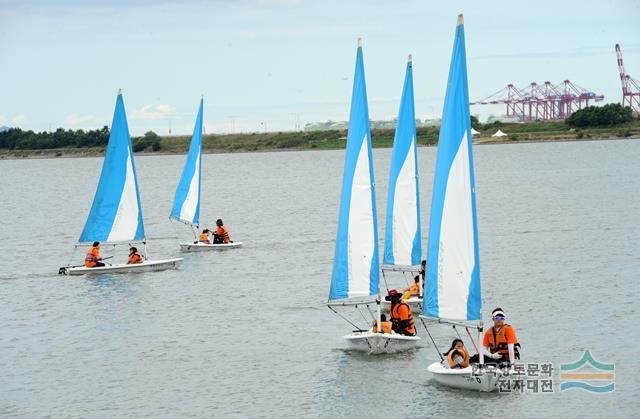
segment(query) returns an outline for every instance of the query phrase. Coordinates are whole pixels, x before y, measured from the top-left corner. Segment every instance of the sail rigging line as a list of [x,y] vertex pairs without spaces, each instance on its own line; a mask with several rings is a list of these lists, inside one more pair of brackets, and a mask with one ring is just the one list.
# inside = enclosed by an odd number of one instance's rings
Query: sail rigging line
[[328,305],[327,306],[328,308],[344,320],[357,329],[357,331],[365,331],[351,321],[347,318],[334,309],[332,306]]
[[[175,234],[177,238],[178,237],[180,236],[180,231],[178,231],[178,225],[173,223],[174,219],[176,221],[180,221],[181,223],[186,224],[184,221],[173,218],[170,214],[169,217],[169,221],[171,224],[171,229],[172,227]],[[198,239],[196,236],[196,240]]]
[[200,227],[199,223],[197,224],[182,220],[182,219],[177,218],[170,215],[169,218],[170,221],[174,221],[174,220],[189,226],[194,236],[195,241],[199,240],[198,239],[198,232]]
[[[362,312],[358,305],[355,305],[355,307],[358,311],[364,320],[366,325],[367,324],[369,323],[369,322]],[[368,308],[368,304],[366,304],[367,309]]]
[[170,221],[174,221],[174,220],[190,226],[192,226],[199,227],[199,224],[192,223],[188,221],[183,220],[175,217],[171,215],[169,215],[169,217]]
[[144,252],[143,256],[145,260],[148,260],[148,250],[146,240],[142,242],[143,246]]
[[[407,271],[403,271],[403,276],[405,280],[407,286],[410,286],[413,278],[410,276],[411,277],[407,278]],[[409,272],[410,275],[413,273]]]
[[476,350],[476,353],[480,354],[479,350],[475,342],[475,341],[471,335],[469,331],[468,327],[465,327],[465,331],[466,330],[469,337],[473,345],[475,350]]
[[383,280],[385,284],[385,287],[387,291],[387,293],[389,292],[389,288],[386,278],[385,271],[384,269],[380,270],[382,271]]
[[[138,243],[142,244],[146,244],[146,238],[142,238],[144,239],[135,240],[113,241],[114,242],[99,241],[101,247],[105,248],[110,245],[114,250],[117,246],[124,245],[129,245],[132,243],[136,244]],[[89,242],[79,242],[74,244],[73,247],[75,249],[85,247],[92,248],[93,241]]]
[[366,306],[368,311],[371,316],[372,319],[375,319],[376,317],[373,313],[369,305],[367,304]]
[[443,360],[444,362],[444,358],[442,354],[436,344],[435,341],[430,333],[426,324],[423,317],[419,317],[421,321],[434,346],[442,362]]
[[452,325],[452,326],[456,333],[458,337],[461,341],[463,340],[457,329],[455,325]]

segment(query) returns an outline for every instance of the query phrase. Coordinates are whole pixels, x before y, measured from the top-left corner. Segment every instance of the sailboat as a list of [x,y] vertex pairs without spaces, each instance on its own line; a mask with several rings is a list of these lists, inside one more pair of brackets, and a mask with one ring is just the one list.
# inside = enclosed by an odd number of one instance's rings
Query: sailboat
[[[143,218],[134,160],[122,94],[119,90],[111,130],[100,178],[91,209],[76,247],[88,246],[95,241],[113,245],[142,243],[145,249],[144,254],[147,255]],[[132,264],[107,264],[103,267],[65,266],[59,269],[59,274],[74,275],[109,273],[117,272],[121,273],[145,271],[157,271],[177,267],[183,259],[179,258],[152,260],[144,257],[142,263]]]
[[[373,164],[362,47],[360,38],[358,44],[348,132],[341,199],[332,277],[328,302],[328,307],[336,313],[335,306],[353,306],[357,309],[365,305],[373,320],[377,320],[378,330],[372,330],[370,324],[344,337],[350,348],[372,354],[389,353],[414,348],[420,339],[416,336],[380,333],[380,311],[378,237]],[[368,307],[376,304],[376,315]]]
[[[459,14],[457,24],[438,144],[432,197],[426,271],[425,302],[422,318],[465,328],[471,338],[470,328],[478,331],[476,348],[482,348],[481,289],[474,171],[467,77],[463,17]],[[485,391],[496,390],[500,374],[499,370],[489,373],[483,367],[484,357],[481,349],[479,353],[480,368],[450,369],[438,350],[442,361],[433,363],[427,368],[437,382],[453,387]]]
[[[409,55],[394,141],[393,146],[389,179],[384,254],[383,264],[381,268],[384,281],[388,291],[390,286],[387,280],[387,272],[398,272],[403,275],[407,286],[414,282],[414,276],[419,274],[422,250],[419,196],[416,133],[412,69],[413,65],[411,55]],[[419,295],[403,300],[417,313],[422,312],[421,280]],[[386,300],[382,304],[389,305]]]
[[[195,125],[189,149],[181,177],[176,190],[170,218],[184,223],[190,226],[196,239],[199,226],[200,207],[201,181],[202,140],[203,124],[203,98],[201,98]],[[223,250],[233,248],[240,247],[243,242],[237,242],[217,244],[196,241],[192,242],[181,242],[180,247],[181,251]]]

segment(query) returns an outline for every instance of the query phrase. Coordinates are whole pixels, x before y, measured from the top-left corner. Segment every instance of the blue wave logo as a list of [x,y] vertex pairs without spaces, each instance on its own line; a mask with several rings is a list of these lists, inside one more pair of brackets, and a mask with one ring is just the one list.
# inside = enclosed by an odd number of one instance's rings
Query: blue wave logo
[[574,388],[596,393],[608,393],[614,391],[615,387],[615,365],[602,363],[594,359],[589,350],[586,350],[579,361],[573,363],[560,365],[560,382],[561,380],[560,389],[562,391]]

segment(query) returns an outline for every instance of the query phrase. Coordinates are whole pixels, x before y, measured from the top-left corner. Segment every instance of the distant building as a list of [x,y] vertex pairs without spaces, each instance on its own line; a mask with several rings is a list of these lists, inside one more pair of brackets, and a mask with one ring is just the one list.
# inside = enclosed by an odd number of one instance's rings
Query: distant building
[[338,122],[329,120],[325,122],[319,122],[307,123],[304,127],[304,131],[317,131],[336,130],[340,130],[347,129],[349,123],[345,121],[340,121]]
[[494,115],[490,115],[487,120],[486,123],[488,124],[496,122],[509,123],[523,123],[526,121],[524,121],[519,118],[515,116],[510,116],[502,115],[498,116]]
[[[333,121],[329,120],[325,122],[319,122],[307,123],[304,127],[304,131],[314,131],[337,130],[346,130],[348,127],[348,121]],[[370,120],[370,127],[373,129],[395,129],[397,124],[397,119],[395,118],[392,120]],[[416,128],[427,127],[436,127],[440,125],[440,119],[423,119],[425,120],[416,119]]]

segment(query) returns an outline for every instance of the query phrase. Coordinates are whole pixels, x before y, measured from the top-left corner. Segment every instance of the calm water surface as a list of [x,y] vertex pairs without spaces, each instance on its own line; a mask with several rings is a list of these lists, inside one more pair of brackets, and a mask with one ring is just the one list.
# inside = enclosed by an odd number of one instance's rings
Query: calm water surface
[[[517,330],[526,362],[575,362],[586,348],[600,361],[616,363],[616,392],[598,396],[576,390],[551,394],[481,394],[445,389],[433,383],[425,367],[438,358],[433,346],[425,342],[418,351],[390,356],[371,357],[345,352],[341,336],[352,328],[326,308],[334,245],[344,151],[204,155],[202,219],[210,224],[222,216],[234,239],[246,242],[242,249],[223,253],[184,254],[184,265],[177,271],[91,277],[58,277],[58,266],[82,261],[82,253],[72,251],[90,207],[102,163],[100,158],[0,161],[1,218],[0,243],[0,417],[30,417],[372,417],[493,416],[506,413],[520,417],[634,417],[640,405],[638,286],[640,219],[640,140],[477,146],[475,152],[484,312],[500,304]],[[184,156],[137,157],[136,161],[151,257],[178,256],[178,240],[191,238],[187,227],[167,220]],[[419,149],[424,238],[426,243],[435,148]],[[386,189],[390,149],[374,151],[381,239],[384,235]],[[456,335],[443,325],[433,329],[438,345],[445,348]],[[124,259],[124,249],[115,256]]]

